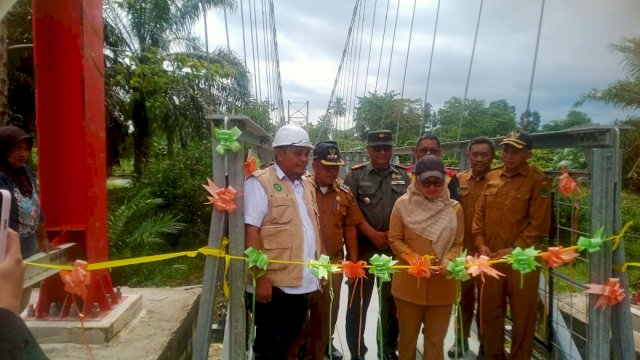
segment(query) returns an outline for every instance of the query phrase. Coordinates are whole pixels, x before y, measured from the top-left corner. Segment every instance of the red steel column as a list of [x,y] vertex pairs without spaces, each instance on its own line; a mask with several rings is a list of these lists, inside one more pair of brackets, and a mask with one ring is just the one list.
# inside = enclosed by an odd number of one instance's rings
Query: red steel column
[[[56,242],[78,242],[90,262],[105,261],[108,257],[106,183],[106,148],[102,0],[33,0],[34,59],[36,71],[36,117],[38,133],[39,178],[42,201],[50,238],[57,238]],[[93,272],[92,291],[86,303],[98,302],[102,310],[109,310],[109,305],[104,295],[109,294],[115,299],[108,272]],[[64,293],[52,278],[44,284],[38,310],[52,301],[59,302]]]

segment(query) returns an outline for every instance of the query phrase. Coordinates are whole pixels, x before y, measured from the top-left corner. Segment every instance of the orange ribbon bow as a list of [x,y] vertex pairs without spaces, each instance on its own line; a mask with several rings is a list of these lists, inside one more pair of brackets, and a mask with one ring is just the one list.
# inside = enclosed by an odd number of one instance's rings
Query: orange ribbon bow
[[208,196],[209,201],[205,204],[213,204],[218,211],[225,211],[230,213],[236,210],[237,208],[233,201],[236,196],[238,192],[234,188],[230,186],[225,188],[220,188],[211,180],[208,177],[207,180],[208,184],[202,186],[213,196]]
[[88,262],[80,260],[76,260],[73,267],[72,271],[66,270],[61,270],[60,275],[61,279],[65,285],[64,290],[72,294],[76,294],[85,299],[87,295],[87,289],[86,285],[90,284],[90,274],[87,269]]
[[562,175],[559,178],[559,190],[563,196],[568,196],[572,194],[576,190],[577,186],[576,181],[571,177],[566,169],[562,167],[561,171]]
[[612,306],[622,301],[625,297],[625,293],[624,289],[620,287],[620,279],[616,278],[608,278],[607,285],[591,284],[587,284],[587,290],[585,290],[586,293],[595,294],[601,294],[594,308],[600,308],[604,309],[609,306]]
[[408,262],[410,266],[407,273],[416,277],[424,277],[429,278],[432,272],[428,269],[431,267],[431,262],[429,256],[418,256],[412,253],[404,254],[404,259]]
[[365,268],[366,264],[365,261],[352,262],[350,261],[344,261],[340,263],[340,268],[343,274],[344,274],[349,278],[362,278],[366,277],[365,274]]
[[259,169],[256,159],[257,158],[251,157],[244,163],[243,167],[245,178],[247,178],[251,176],[253,172]]
[[566,263],[572,262],[579,254],[575,252],[575,249],[573,248],[564,251],[561,247],[549,247],[546,253],[541,256],[546,262],[548,267],[553,268],[557,267]]

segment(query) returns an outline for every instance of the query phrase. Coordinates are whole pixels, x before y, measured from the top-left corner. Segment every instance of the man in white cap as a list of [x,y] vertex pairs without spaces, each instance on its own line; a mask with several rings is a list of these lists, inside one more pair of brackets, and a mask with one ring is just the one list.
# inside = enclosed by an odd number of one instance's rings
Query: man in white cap
[[[295,124],[289,124],[280,128],[274,136],[275,164],[265,169],[256,171],[245,182],[245,246],[264,251],[270,260],[281,260],[295,262],[305,262],[318,258],[322,250],[319,233],[317,205],[315,195],[315,186],[304,176],[310,151],[314,148],[305,130]],[[265,359],[284,359],[289,347],[299,334],[308,311],[309,295],[319,289],[319,282],[311,273],[308,267],[297,264],[279,263],[270,262],[264,275],[257,279],[256,288],[247,287],[247,304],[251,304],[252,296],[256,301],[256,310],[254,316],[256,328],[256,335],[253,348],[256,360]]]

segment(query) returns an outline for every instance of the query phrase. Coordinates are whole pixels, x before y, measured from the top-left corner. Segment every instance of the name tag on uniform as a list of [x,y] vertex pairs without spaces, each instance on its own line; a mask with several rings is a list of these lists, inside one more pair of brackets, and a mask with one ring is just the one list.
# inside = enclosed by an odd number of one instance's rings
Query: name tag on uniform
[[405,181],[403,180],[392,180],[391,183],[393,185],[405,185]]
[[367,182],[363,181],[358,185],[363,186],[372,186],[372,182]]

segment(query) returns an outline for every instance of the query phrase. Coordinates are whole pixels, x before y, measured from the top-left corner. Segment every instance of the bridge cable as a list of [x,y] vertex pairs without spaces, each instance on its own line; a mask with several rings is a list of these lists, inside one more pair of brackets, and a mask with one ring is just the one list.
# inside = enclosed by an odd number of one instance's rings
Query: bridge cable
[[[352,38],[351,44],[351,60],[350,71],[348,71],[349,77],[349,84],[347,89],[345,109],[345,113],[342,126],[344,130],[347,128],[349,120],[349,115],[352,110],[352,105],[354,101],[354,90],[356,79],[357,72],[355,71],[357,60],[358,37],[357,35]],[[359,19],[356,28],[356,34],[361,30]],[[361,12],[362,6],[360,6],[358,11]]]
[[[262,33],[263,37],[262,39],[264,52],[265,64],[264,63],[265,69],[265,77],[267,85],[266,86],[266,100],[270,103],[272,99],[271,88],[271,76],[269,68],[270,61],[269,57],[268,48],[268,38],[266,29],[265,18],[265,0],[261,0],[261,11],[262,29]],[[269,112],[272,113],[270,105],[269,107]]]
[[281,77],[279,59],[277,40],[276,20],[275,20],[273,0],[270,0],[270,15],[272,19],[272,25],[273,47],[275,59],[277,88],[277,100],[279,104],[279,110],[280,118],[279,125],[281,126],[285,124],[284,109],[282,93]]
[[377,4],[378,0],[374,0],[374,9],[372,17],[372,22],[370,36],[369,48],[367,61],[367,65],[365,75],[365,81],[363,93],[363,97],[365,97],[367,93],[368,78],[370,62],[371,53],[372,45],[372,40],[375,22],[376,16]]
[[382,57],[384,46],[386,31],[386,27],[388,18],[389,6],[390,0],[387,0],[387,5],[386,9],[385,20],[383,30],[382,38],[381,51],[380,51],[378,67],[376,77],[376,81],[374,89],[374,93],[377,93],[377,88],[379,76],[380,67],[381,65]]
[[362,39],[364,31],[364,21],[366,14],[366,4],[367,0],[364,0],[362,8],[359,29],[359,45],[358,49],[357,62],[356,79],[354,92],[353,97],[353,102],[351,114],[352,123],[355,119],[356,105],[357,99],[359,79],[362,45]]
[[522,121],[521,127],[526,131],[528,130],[528,122],[530,114],[530,105],[535,74],[537,62],[541,32],[543,20],[545,4],[545,0],[542,0],[538,28],[537,37],[534,55],[534,59],[532,67],[531,76],[529,86],[527,102],[526,107]]
[[254,93],[256,101],[259,102],[258,92],[259,93],[257,74],[256,65],[255,42],[254,44],[254,34],[253,19],[251,7],[251,0],[248,0],[249,16],[250,27],[251,33],[251,43],[252,53],[253,67],[254,89]]
[[463,113],[459,120],[459,124],[457,136],[457,141],[461,140],[460,139],[463,120],[466,116],[466,105],[469,85],[472,68],[476,47],[482,11],[484,0],[481,1],[478,14],[474,39],[470,61],[468,70],[462,107]]
[[245,32],[244,13],[243,4],[244,0],[240,0],[241,18],[242,29],[243,49],[243,55],[245,70],[249,71],[248,70],[247,63],[247,56],[246,43]]
[[260,74],[260,41],[258,35],[258,13],[256,10],[256,2],[257,0],[253,0],[253,25],[256,30],[255,35],[256,33],[256,56],[258,63],[258,103],[262,103],[262,74]]
[[338,80],[339,80],[342,68],[348,48],[350,39],[352,33],[356,15],[358,7],[360,0],[356,0],[356,5],[355,3],[350,26],[348,32],[347,38],[340,63],[338,68],[338,72],[334,81],[334,84],[326,110],[324,115],[328,115],[336,91]]
[[[407,49],[404,68],[403,80],[402,85],[401,94],[400,98],[402,99],[404,98],[404,94],[406,79],[407,70],[411,44],[413,28],[415,16],[416,2],[418,0],[414,0],[410,29]],[[400,120],[398,117],[396,132],[396,137],[394,143],[397,145],[398,136],[399,132]]]
[[389,63],[387,76],[385,88],[385,93],[387,93],[388,89],[390,74],[393,57],[396,34],[397,26],[399,15],[400,0],[398,0],[397,5],[395,17],[394,27],[391,46]]
[[408,62],[410,51],[412,36],[413,29],[415,16],[416,2],[416,0],[414,0],[411,23],[410,28],[408,43],[404,69],[403,80],[401,94],[401,99],[402,97],[403,99],[406,80],[406,76],[407,72]]
[[[439,16],[441,0],[438,0],[433,36],[430,56],[429,58],[429,62],[427,80],[426,88],[424,97],[423,108],[423,114],[420,133],[421,137],[424,132],[424,122],[426,118],[427,105],[427,101],[429,90],[430,80],[433,60],[433,56],[435,47],[435,43],[438,25]],[[430,119],[430,128],[433,126]]]

